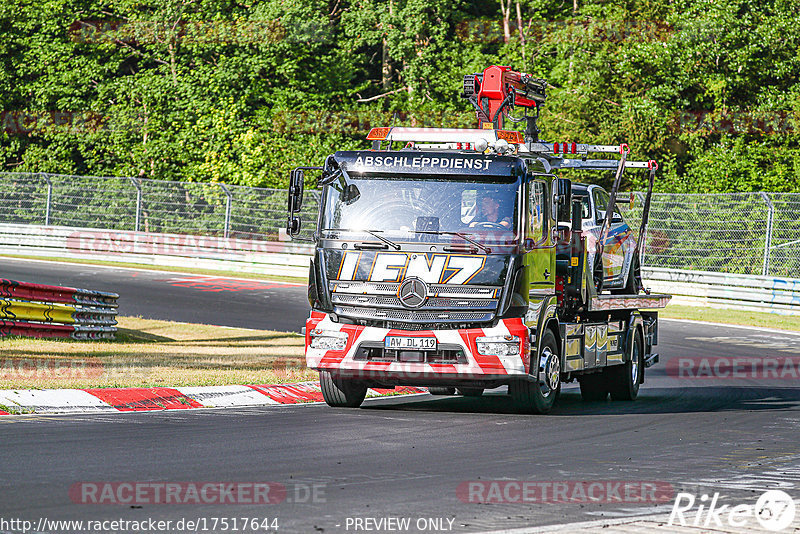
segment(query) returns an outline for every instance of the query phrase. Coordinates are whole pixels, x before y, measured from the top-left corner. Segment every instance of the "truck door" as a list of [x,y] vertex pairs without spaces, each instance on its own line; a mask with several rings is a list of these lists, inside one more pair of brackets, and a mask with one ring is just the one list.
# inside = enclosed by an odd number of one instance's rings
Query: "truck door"
[[552,218],[554,215],[550,204],[549,183],[541,179],[534,179],[528,182],[527,208],[524,212],[526,219],[524,226],[525,230],[525,266],[530,282],[530,296],[555,294],[555,252],[550,230],[555,223]]

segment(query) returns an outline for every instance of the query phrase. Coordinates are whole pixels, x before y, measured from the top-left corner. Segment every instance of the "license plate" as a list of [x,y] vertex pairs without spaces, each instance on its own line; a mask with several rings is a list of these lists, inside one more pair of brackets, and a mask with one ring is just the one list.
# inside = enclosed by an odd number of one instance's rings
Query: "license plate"
[[393,336],[389,336],[385,338],[385,348],[395,350],[420,350],[424,351],[437,349],[437,339],[434,337],[415,337]]

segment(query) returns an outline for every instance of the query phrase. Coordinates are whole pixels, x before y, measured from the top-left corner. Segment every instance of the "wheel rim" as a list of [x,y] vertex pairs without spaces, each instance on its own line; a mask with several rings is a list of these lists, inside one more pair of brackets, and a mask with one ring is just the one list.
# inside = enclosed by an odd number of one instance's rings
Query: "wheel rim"
[[540,379],[540,386],[541,392],[544,397],[549,397],[557,389],[560,377],[560,363],[558,358],[556,358],[549,347],[544,347],[540,359],[544,361],[544,365],[540,369],[540,376],[544,379]]
[[638,384],[639,366],[639,361],[640,357],[639,350],[639,345],[635,337],[634,337],[632,350],[631,373],[632,384]]

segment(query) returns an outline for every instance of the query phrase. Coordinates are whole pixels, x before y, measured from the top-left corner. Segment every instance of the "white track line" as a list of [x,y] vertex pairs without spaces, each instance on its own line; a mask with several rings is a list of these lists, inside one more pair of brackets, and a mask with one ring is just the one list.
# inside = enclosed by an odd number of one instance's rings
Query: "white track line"
[[734,328],[752,330],[762,332],[785,334],[800,336],[800,332],[794,330],[774,329],[755,326],[724,323],[720,323],[694,320],[669,318],[660,318],[659,321],[666,321],[687,323],[720,327]]

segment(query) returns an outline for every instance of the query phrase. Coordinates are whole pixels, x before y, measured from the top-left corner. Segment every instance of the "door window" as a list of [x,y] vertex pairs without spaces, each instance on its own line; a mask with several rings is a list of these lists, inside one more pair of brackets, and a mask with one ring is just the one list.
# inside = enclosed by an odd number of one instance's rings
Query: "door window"
[[529,206],[530,236],[538,245],[546,240],[547,235],[545,222],[547,215],[548,198],[547,191],[547,184],[543,181],[537,180],[530,183],[529,192]]

